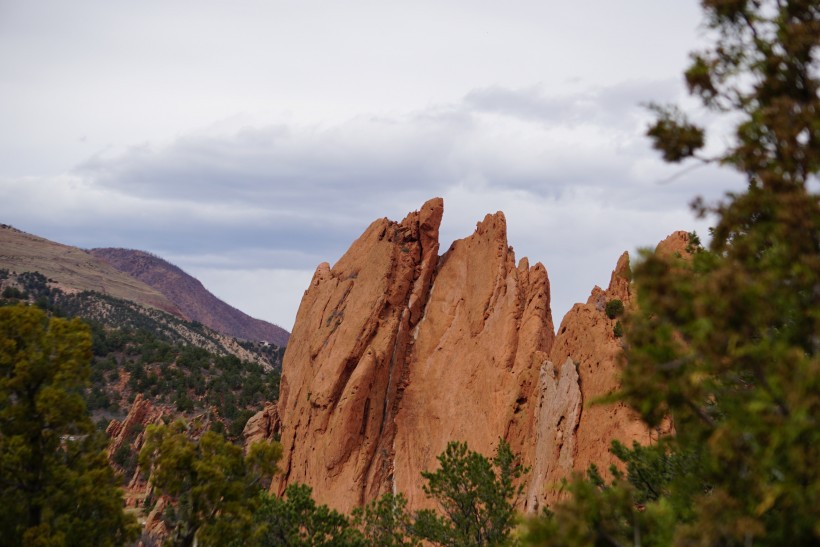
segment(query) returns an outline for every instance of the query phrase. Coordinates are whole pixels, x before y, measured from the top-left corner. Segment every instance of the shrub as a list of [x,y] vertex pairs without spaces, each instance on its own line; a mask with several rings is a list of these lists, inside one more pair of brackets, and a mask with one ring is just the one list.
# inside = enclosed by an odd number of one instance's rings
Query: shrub
[[12,287],[10,286],[5,288],[2,294],[3,298],[13,299],[17,299],[22,300],[28,298],[28,295],[24,292],[20,291],[17,287]]
[[624,306],[621,300],[617,299],[614,299],[607,302],[605,308],[605,312],[608,318],[614,319],[623,315],[624,311]]

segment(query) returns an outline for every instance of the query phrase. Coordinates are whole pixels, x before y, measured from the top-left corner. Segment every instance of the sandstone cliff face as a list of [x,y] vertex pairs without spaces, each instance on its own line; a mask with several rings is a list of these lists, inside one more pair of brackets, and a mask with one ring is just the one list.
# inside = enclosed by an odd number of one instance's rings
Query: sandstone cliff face
[[[629,257],[625,252],[619,259],[606,291],[596,286],[585,304],[576,304],[563,319],[550,352],[548,368],[554,363],[562,363],[560,370],[547,375],[547,382],[541,385],[550,407],[557,406],[557,410],[543,413],[544,420],[536,425],[536,438],[551,449],[537,451],[532,480],[528,494],[527,508],[532,510],[555,501],[559,495],[557,488],[560,480],[574,471],[583,472],[594,462],[606,477],[609,466],[618,460],[608,452],[613,438],[631,446],[633,440],[648,442],[649,434],[635,413],[620,403],[603,405],[589,403],[616,390],[618,386],[618,371],[622,340],[613,333],[617,319],[610,319],[606,314],[606,303],[612,300],[620,300],[628,311],[632,306],[634,297],[629,280]],[[555,395],[550,395],[550,375],[556,385]],[[546,435],[547,441],[540,440]]]
[[414,507],[424,503],[418,471],[435,467],[435,458],[451,439],[465,441],[474,449],[490,453],[501,437],[508,439],[516,451],[531,453],[527,438],[533,426],[540,363],[546,358],[553,338],[547,272],[540,263],[531,268],[525,258],[517,265],[507,241],[504,214],[488,215],[472,236],[457,242],[438,259],[438,228],[444,207],[441,199],[430,201],[399,224],[382,219],[373,223],[333,268],[321,264],[303,300],[286,355],[279,407],[285,463],[278,490],[295,481],[313,485],[318,501],[346,510],[391,490],[403,492]]
[[414,343],[409,352],[406,384],[394,419],[396,430],[393,446],[393,488],[406,495],[411,506],[419,507],[425,502],[418,471],[436,468],[436,458],[451,440],[466,441],[471,449],[491,455],[500,437],[507,439],[515,451],[529,455],[529,433],[532,428],[539,367],[552,343],[553,329],[549,304],[549,287],[546,269],[540,264],[530,267],[525,258],[516,266],[514,253],[507,244],[505,219],[502,213],[486,216],[472,236],[454,243],[448,252],[442,256],[423,319],[414,333]]
[[[550,353],[550,359],[545,365],[547,374],[542,370],[542,398],[545,409],[535,426],[536,452],[525,508],[536,511],[541,505],[554,503],[561,495],[556,486],[573,471],[584,473],[593,462],[605,478],[610,478],[610,465],[623,466],[609,451],[612,441],[617,440],[630,447],[634,441],[646,444],[671,431],[672,425],[667,423],[658,431],[651,431],[641,422],[637,414],[622,403],[596,404],[592,402],[617,390],[623,340],[614,334],[618,318],[610,319],[606,313],[606,303],[620,299],[628,313],[636,304],[634,289],[630,283],[631,275],[629,256],[624,252],[611,275],[609,287],[605,290],[595,286],[586,304],[576,304],[563,318]],[[655,250],[656,254],[685,256],[690,236],[679,230],[661,241]],[[551,363],[563,363],[559,374]]]
[[374,222],[332,269],[326,263],[319,266],[301,304],[285,358],[291,364],[283,374],[278,407],[282,422],[283,472],[280,481],[273,486],[281,491],[288,483],[303,482],[313,486],[317,500],[347,510],[380,494],[385,489],[392,466],[390,459],[392,423],[390,417],[397,402],[398,387],[406,373],[406,357],[412,331],[421,318],[438,255],[438,231],[443,209],[442,199],[426,202],[419,212],[410,214],[400,224],[383,218]]
[[303,298],[284,361],[280,401],[251,419],[246,429],[246,441],[282,434],[283,473],[271,488],[280,494],[289,483],[303,482],[312,486],[317,501],[347,511],[388,491],[404,493],[412,510],[430,505],[422,490],[420,471],[436,469],[436,458],[451,440],[466,441],[473,450],[491,455],[500,437],[507,440],[531,470],[520,507],[530,512],[556,500],[559,480],[594,463],[604,470],[615,460],[608,451],[611,440],[649,442],[650,434],[628,409],[620,405],[589,406],[588,402],[616,390],[621,339],[614,335],[615,320],[606,317],[606,302],[619,298],[628,310],[633,304],[628,255],[621,256],[607,289],[594,288],[587,304],[578,304],[567,314],[555,336],[550,309],[550,288],[546,268],[523,259],[517,263],[507,240],[504,214],[487,215],[470,237],[457,241],[439,258],[438,230],[443,211],[442,199],[433,199],[399,223],[383,219],[374,222],[335,265],[321,264]]

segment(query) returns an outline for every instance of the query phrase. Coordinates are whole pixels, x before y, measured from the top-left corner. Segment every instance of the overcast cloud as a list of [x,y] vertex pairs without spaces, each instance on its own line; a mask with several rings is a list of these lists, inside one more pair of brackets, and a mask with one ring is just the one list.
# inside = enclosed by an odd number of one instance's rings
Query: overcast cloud
[[621,251],[653,244],[675,229],[706,231],[706,223],[694,220],[686,204],[697,194],[714,200],[740,184],[736,175],[709,167],[669,180],[682,169],[662,164],[643,136],[649,116],[640,103],[685,100],[679,75],[698,39],[698,2],[627,1],[567,3],[533,2],[186,2],[0,2],[0,119],[8,120],[0,132],[0,221],[54,240],[83,247],[116,246],[151,250],[198,276],[214,293],[248,313],[291,328],[300,297],[319,261],[334,262],[373,219],[384,216],[399,220],[434,195],[446,198],[441,246],[468,235],[485,213],[504,210],[516,255],[543,262],[550,273],[556,324],[574,302],[584,300],[594,284],[604,285]]

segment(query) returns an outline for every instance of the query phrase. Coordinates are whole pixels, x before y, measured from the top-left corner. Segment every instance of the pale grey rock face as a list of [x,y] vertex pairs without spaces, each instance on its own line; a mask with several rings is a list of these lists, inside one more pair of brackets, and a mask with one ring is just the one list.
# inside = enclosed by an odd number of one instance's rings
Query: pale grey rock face
[[525,508],[528,512],[535,512],[545,504],[546,494],[554,485],[550,484],[549,478],[559,476],[567,476],[572,472],[575,443],[574,434],[579,422],[583,403],[578,374],[575,363],[569,358],[557,369],[549,359],[542,364],[539,379],[540,394],[536,419],[535,436],[535,451],[532,469],[530,473]]

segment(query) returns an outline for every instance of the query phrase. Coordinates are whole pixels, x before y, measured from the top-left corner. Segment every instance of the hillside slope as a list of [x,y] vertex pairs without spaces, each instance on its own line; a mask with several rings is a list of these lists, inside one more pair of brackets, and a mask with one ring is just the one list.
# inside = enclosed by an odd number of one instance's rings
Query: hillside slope
[[39,272],[52,280],[54,286],[67,293],[82,291],[93,291],[171,313],[182,318],[184,313],[165,296],[147,284],[113,267],[106,262],[76,247],[68,246],[26,233],[4,224],[0,224],[0,269],[6,269],[12,272]]
[[220,300],[206,289],[202,283],[179,268],[160,258],[144,251],[114,248],[97,248],[89,250],[90,254],[104,261],[114,268],[143,282],[163,295],[172,302],[190,319],[201,323],[219,332],[242,339],[266,341],[279,346],[287,345],[289,333],[280,327],[262,320],[253,318]]

